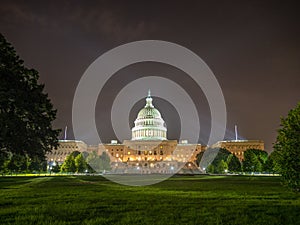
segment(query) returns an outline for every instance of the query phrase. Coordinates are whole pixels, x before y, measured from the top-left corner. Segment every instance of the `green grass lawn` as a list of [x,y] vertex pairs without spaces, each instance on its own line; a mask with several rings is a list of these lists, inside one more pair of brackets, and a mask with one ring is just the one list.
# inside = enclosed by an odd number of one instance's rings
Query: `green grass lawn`
[[0,177],[0,224],[18,224],[22,225],[33,224],[167,224],[259,224],[300,224],[300,195],[292,192],[280,185],[280,177],[217,176],[178,176],[151,186],[137,187],[125,186],[114,183],[99,176],[57,176],[53,177]]

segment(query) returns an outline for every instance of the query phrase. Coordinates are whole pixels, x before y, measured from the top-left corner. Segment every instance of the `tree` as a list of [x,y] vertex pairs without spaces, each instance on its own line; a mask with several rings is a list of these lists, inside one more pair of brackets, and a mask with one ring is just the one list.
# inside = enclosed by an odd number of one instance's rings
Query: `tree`
[[52,172],[56,173],[60,172],[61,168],[61,167],[56,160],[52,167]]
[[56,117],[56,113],[46,93],[44,93],[44,85],[38,83],[39,76],[37,71],[33,69],[28,69],[24,66],[24,62],[17,56],[15,50],[11,46],[0,33],[0,151],[1,155],[7,156],[8,153],[25,156],[31,159],[36,157],[42,160],[45,158],[45,153],[58,146],[58,142],[57,137],[60,131],[53,129],[51,123]]
[[34,172],[38,172],[45,171],[46,169],[47,164],[46,160],[40,160],[39,158],[35,157],[31,159],[30,160],[29,171]]
[[[220,149],[216,148],[211,148],[213,149],[208,149],[209,153],[205,155],[205,153],[204,152],[203,157],[206,157],[205,161],[209,161],[211,162],[207,167],[206,171],[209,173],[218,173],[222,174],[223,173],[228,169],[227,160],[228,158],[231,154],[227,149],[221,148]],[[200,165],[203,160],[203,158],[200,159]]]
[[277,171],[274,161],[274,155],[275,155],[273,151],[270,155],[269,155],[264,167],[264,171],[268,172],[269,173],[276,173]]
[[110,163],[110,159],[107,153],[105,152],[104,152],[99,156],[95,151],[91,153],[90,153],[86,160],[88,164],[93,170],[97,172],[101,172],[105,170],[106,171],[111,169]]
[[241,164],[238,158],[233,154],[232,154],[228,157],[227,162],[228,166],[228,170],[231,172],[241,172]]
[[202,152],[201,152],[197,155],[196,164],[202,169],[206,168],[206,171],[209,172],[208,168],[212,163],[217,156],[219,152],[220,149],[218,148],[208,148],[206,151]]
[[0,150],[0,171],[4,172],[5,170],[6,172],[7,166],[6,166],[8,159],[9,161],[9,154],[6,152],[1,152]]
[[102,164],[102,169],[106,171],[111,170],[110,162],[110,158],[106,152],[103,152],[100,157]]
[[76,168],[74,155],[72,154],[71,154],[67,156],[64,162],[61,167],[61,172],[69,172],[73,173],[76,172]]
[[256,149],[249,149],[244,152],[243,169],[243,171],[248,172],[263,172],[263,169],[267,160],[268,156],[267,152],[265,151],[260,150]]
[[218,162],[217,169],[217,171],[216,172],[220,174],[223,174],[227,171],[228,167],[227,163],[222,159],[222,160]]
[[5,170],[9,171],[11,173],[16,173],[24,171],[28,171],[30,163],[28,157],[18,154],[11,154],[8,160],[6,161],[5,166]]
[[281,127],[278,131],[278,135],[276,141],[274,145],[274,150],[273,154],[274,154],[273,160],[274,160],[275,167],[282,176],[284,183],[288,186],[295,191],[300,191],[300,101],[295,109],[290,110],[286,118],[281,118]]
[[76,172],[82,173],[86,171],[85,170],[87,169],[87,164],[84,158],[82,153],[81,153],[75,157],[75,160]]
[[214,165],[210,164],[206,169],[207,173],[213,173],[211,174],[215,173],[215,169]]

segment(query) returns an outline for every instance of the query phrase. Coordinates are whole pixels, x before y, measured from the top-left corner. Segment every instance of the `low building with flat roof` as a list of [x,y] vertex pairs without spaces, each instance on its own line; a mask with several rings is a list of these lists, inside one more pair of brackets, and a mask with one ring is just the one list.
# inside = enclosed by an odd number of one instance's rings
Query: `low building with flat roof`
[[264,149],[264,142],[260,140],[227,140],[225,141],[220,141],[209,147],[214,148],[224,148],[231,152],[232,154],[236,155],[239,159],[241,162],[244,158],[244,152],[249,149],[265,150]]

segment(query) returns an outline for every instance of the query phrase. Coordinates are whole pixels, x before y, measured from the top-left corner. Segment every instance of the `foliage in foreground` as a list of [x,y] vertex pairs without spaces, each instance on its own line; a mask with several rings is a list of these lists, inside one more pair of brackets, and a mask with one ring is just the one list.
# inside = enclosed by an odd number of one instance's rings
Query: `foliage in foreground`
[[284,183],[294,190],[300,192],[300,103],[298,103],[297,107],[289,112],[287,118],[281,118],[281,127],[278,131],[278,134],[276,142],[274,146],[274,151],[272,154],[275,168],[282,176]]
[[18,57],[13,47],[5,40],[4,36],[0,34],[0,171],[5,162],[15,157],[25,157],[31,160],[44,160],[46,152],[51,151],[52,147],[57,147],[58,143],[57,137],[60,131],[52,128],[52,122],[56,117],[56,111],[53,107],[48,96],[44,91],[44,85],[38,83],[39,76],[37,71],[33,69],[29,69],[24,66],[24,62]]

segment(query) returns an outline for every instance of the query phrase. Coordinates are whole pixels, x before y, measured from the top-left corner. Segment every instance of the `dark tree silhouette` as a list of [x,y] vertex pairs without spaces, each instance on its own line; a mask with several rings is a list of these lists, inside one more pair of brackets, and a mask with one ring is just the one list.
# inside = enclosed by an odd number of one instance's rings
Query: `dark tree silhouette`
[[24,66],[24,62],[18,57],[13,47],[5,40],[4,36],[0,34],[0,154],[2,164],[5,158],[11,154],[20,156],[21,155],[37,160],[45,160],[45,153],[51,151],[52,147],[57,147],[58,143],[57,137],[60,131],[52,128],[52,122],[56,117],[56,113],[46,93],[44,93],[44,85],[38,83],[39,76],[37,71],[33,69],[28,69]]
[[238,158],[233,154],[231,154],[228,158],[227,160],[228,164],[228,170],[231,172],[241,172],[242,168],[241,170],[241,164]]

